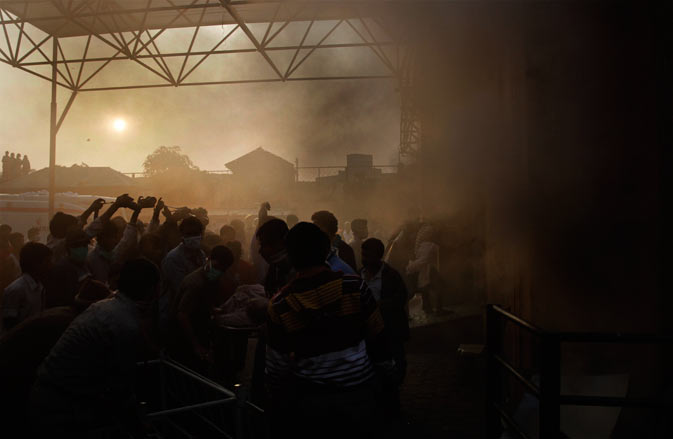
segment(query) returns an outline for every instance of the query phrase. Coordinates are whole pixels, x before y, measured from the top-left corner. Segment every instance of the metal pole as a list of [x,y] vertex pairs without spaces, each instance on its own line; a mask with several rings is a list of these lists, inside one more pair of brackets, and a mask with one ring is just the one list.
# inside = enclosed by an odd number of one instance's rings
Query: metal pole
[[500,419],[500,415],[496,408],[496,404],[501,404],[502,396],[502,379],[500,375],[500,367],[494,357],[501,354],[502,346],[502,341],[501,324],[497,312],[493,309],[493,305],[489,304],[486,309],[486,323],[487,361],[487,396],[486,401],[487,405],[486,410],[486,439],[492,439],[499,438],[502,431]]
[[560,369],[561,353],[560,338],[555,334],[543,334],[542,339],[540,357],[540,394],[539,429],[539,437],[542,438],[556,439],[560,437],[560,387],[561,373]]
[[51,86],[52,84],[51,97],[50,134],[49,167],[49,184],[48,189],[49,193],[48,206],[48,218],[50,221],[55,212],[55,161],[56,145],[57,123],[57,55],[57,51],[58,41],[56,37],[53,37],[52,70]]

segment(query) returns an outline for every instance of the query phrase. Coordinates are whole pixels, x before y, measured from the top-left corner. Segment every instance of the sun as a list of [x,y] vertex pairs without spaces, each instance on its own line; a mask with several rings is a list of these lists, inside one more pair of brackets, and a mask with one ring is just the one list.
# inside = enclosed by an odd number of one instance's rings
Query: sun
[[114,120],[113,125],[114,130],[118,132],[122,132],[126,130],[127,124],[125,120],[120,118],[118,118]]

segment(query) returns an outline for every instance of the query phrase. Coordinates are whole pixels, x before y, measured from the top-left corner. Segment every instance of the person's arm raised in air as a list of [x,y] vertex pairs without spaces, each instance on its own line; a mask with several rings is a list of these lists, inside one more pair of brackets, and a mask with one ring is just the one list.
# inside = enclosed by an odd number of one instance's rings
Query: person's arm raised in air
[[84,230],[90,238],[98,235],[102,229],[103,225],[115,214],[118,209],[122,207],[135,208],[136,204],[128,194],[124,194],[117,197],[117,198],[103,214],[99,216],[89,225]]
[[151,197],[144,198],[139,196],[137,203],[133,203],[134,211],[124,231],[122,238],[113,250],[113,256],[115,260],[123,259],[130,249],[137,245],[138,239],[138,230],[136,226],[139,214],[143,208],[149,208],[154,207],[157,198]]
[[92,213],[94,213],[94,219],[98,217],[98,213],[102,207],[105,203],[105,199],[99,198],[94,200],[90,206],[78,217],[78,223],[80,227],[84,227],[87,224],[88,220]]
[[[160,197],[154,206],[153,215],[150,222],[148,226],[147,233],[153,233],[158,231],[160,224],[160,220],[159,218],[162,211],[164,210],[165,204]],[[170,216],[170,211],[169,214]]]
[[259,210],[258,215],[258,227],[262,225],[265,220],[269,217],[268,213],[271,209],[270,204],[267,200],[266,202],[262,203]]

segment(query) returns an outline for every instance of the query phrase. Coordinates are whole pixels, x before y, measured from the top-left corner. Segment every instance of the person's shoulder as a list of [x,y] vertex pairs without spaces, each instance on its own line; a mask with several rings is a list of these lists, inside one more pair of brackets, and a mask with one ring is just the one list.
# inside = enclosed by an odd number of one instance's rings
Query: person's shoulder
[[394,277],[398,278],[402,278],[399,272],[393,267],[389,264],[385,262],[383,262],[383,269],[382,274],[385,275]]
[[340,251],[350,251],[352,252],[353,250],[351,246],[343,240],[338,240],[338,244],[337,245]]
[[7,296],[8,295],[16,294],[24,291],[27,286],[26,281],[24,276],[20,276],[12,282],[6,287],[5,287],[3,295]]
[[203,267],[199,267],[199,268],[187,274],[184,278],[182,282],[182,286],[189,288],[203,284],[205,281],[205,275]]

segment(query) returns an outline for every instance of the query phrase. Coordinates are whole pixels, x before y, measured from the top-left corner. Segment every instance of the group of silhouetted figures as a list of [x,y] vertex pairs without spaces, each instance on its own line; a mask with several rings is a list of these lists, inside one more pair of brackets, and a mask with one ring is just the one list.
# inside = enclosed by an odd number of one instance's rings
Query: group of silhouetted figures
[[[252,369],[252,402],[263,407],[271,431],[278,437],[389,437],[400,417],[400,387],[406,372],[405,344],[409,337],[408,288],[422,294],[436,259],[436,236],[431,226],[411,217],[388,244],[369,236],[367,219],[356,219],[342,229],[334,213],[318,210],[304,223],[293,213],[282,218],[269,215],[270,203],[263,203],[257,215],[233,216],[217,225],[211,223],[204,208],[169,209],[160,198],[149,197],[134,199],[125,194],[110,203],[98,198],[78,218],[58,211],[50,221],[47,245],[40,243],[39,229],[29,229],[27,239],[7,225],[0,225],[0,413],[2,430],[9,437],[99,437],[110,425],[130,432],[133,437],[143,437],[152,431],[142,419],[135,388],[134,368],[137,361],[163,354],[224,385],[234,384],[245,360],[248,336],[230,336],[227,327],[252,328],[259,332]],[[142,210],[147,211],[147,224],[139,219]],[[404,281],[415,273],[419,282]],[[127,219],[116,213],[127,209]],[[350,245],[341,237],[351,235]]]
[[15,178],[29,173],[31,168],[30,162],[26,154],[22,157],[20,153],[11,153],[7,150],[2,158],[2,179],[7,180]]

